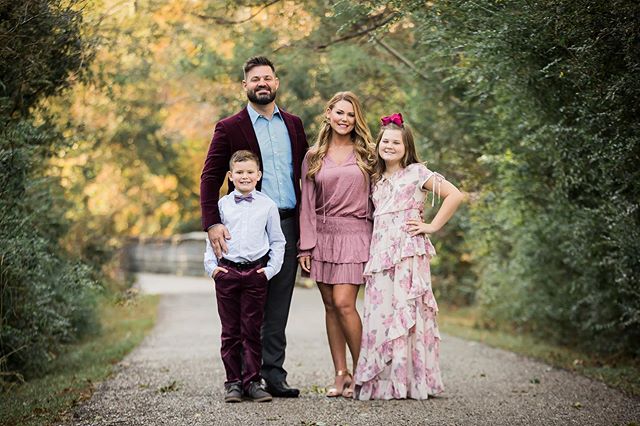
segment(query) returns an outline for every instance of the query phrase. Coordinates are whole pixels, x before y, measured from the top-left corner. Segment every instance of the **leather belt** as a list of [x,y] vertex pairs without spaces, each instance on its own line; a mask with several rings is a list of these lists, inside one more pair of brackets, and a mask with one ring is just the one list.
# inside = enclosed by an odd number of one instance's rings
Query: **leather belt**
[[257,266],[264,266],[268,263],[269,257],[267,253],[264,256],[257,260],[249,262],[234,262],[224,258],[218,259],[218,264],[220,265],[233,267],[235,269],[240,271],[253,269]]

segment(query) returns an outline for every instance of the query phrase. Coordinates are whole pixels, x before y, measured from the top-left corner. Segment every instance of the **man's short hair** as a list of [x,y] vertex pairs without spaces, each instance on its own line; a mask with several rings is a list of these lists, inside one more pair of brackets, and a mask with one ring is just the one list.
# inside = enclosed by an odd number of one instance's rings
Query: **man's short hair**
[[276,73],[275,68],[272,62],[267,58],[263,56],[256,56],[248,59],[243,66],[243,70],[245,78],[248,72],[255,67],[260,66],[269,66],[272,70],[274,74]]
[[234,152],[231,157],[229,163],[229,169],[233,171],[233,163],[249,161],[254,161],[258,167],[259,170],[261,166],[259,158],[256,154],[250,151],[246,150],[239,150]]

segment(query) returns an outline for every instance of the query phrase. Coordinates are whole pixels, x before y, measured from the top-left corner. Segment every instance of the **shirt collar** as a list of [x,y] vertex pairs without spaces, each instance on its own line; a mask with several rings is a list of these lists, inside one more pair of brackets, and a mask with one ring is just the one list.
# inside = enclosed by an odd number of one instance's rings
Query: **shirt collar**
[[[252,124],[255,124],[259,117],[264,117],[253,108],[250,103],[248,103],[247,108]],[[281,117],[282,119],[281,114],[277,105],[275,105],[274,112],[274,117],[276,114]]]

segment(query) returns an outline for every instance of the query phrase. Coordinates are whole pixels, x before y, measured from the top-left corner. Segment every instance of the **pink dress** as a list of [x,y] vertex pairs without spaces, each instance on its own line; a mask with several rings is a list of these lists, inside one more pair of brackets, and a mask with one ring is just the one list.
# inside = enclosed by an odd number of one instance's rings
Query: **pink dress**
[[404,398],[425,399],[444,390],[439,365],[439,348],[440,336],[436,322],[437,306],[431,285],[429,260],[436,252],[429,239],[423,234],[413,237],[407,232],[405,222],[411,219],[422,220],[425,201],[427,194],[421,187],[428,179],[435,178],[434,187],[443,181],[443,176],[430,171],[422,164],[412,164],[387,178],[383,177],[374,187],[372,196],[375,207],[371,254],[365,270],[366,287],[364,304],[362,345],[355,376],[359,400]]
[[320,170],[313,180],[307,179],[309,151],[302,162],[302,198],[301,202],[299,256],[311,254],[311,271],[310,276],[313,280],[327,284],[364,284],[363,271],[368,259],[372,228],[371,214],[372,210],[369,199],[369,181],[357,166],[354,152],[341,164],[334,163],[329,156],[325,156]]

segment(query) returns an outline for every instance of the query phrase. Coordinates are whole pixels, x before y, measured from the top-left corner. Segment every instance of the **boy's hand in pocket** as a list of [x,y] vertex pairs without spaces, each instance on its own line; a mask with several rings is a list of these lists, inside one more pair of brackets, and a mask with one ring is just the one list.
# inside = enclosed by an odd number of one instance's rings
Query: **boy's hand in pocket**
[[215,268],[212,275],[212,278],[215,279],[216,275],[220,272],[228,273],[228,270],[219,266]]

